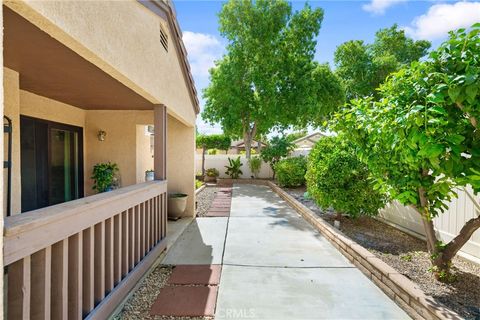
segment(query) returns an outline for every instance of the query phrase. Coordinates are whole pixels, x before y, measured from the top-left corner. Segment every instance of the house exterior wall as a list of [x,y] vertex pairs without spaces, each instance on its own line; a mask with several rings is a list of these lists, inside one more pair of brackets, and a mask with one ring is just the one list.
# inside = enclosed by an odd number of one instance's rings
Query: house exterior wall
[[[4,109],[4,100],[6,100],[4,93],[4,86],[0,86],[0,115],[3,119]],[[0,312],[0,320],[3,320],[4,300],[3,294],[4,290],[0,290]],[[0,207],[4,207],[3,202],[4,204],[4,188],[5,184],[4,183],[0,185]],[[3,139],[0,139],[0,162],[1,160],[3,163],[4,145]],[[4,230],[4,222],[3,215],[0,215],[0,230]],[[4,271],[3,253],[0,256],[0,268]],[[0,275],[0,288],[4,288],[3,279],[3,272]],[[0,79],[3,79],[4,68],[0,68]],[[0,24],[3,25],[3,14],[4,13],[0,12]],[[3,54],[0,54],[0,63],[3,67]],[[0,248],[3,248],[3,237],[0,237]],[[3,39],[3,28],[0,28],[0,38]],[[3,181],[3,170],[1,170],[0,175],[0,181]],[[3,40],[0,44],[0,52],[3,52]]]
[[185,215],[195,217],[195,131],[194,127],[190,127],[183,125],[180,121],[176,120],[173,116],[169,115],[167,125],[167,169],[168,193],[177,192],[186,193],[188,196],[187,207]]
[[[181,121],[188,125],[194,126],[196,116],[193,107],[194,103],[187,85],[186,76],[182,70],[179,54],[173,41],[174,37],[165,20],[160,17],[136,1],[36,1],[4,1],[5,5],[25,17],[31,22],[128,87],[146,98],[155,104],[163,104],[167,106],[169,113],[174,115]],[[169,33],[169,40],[168,53],[159,42],[161,22],[165,26],[165,30]]]
[[[144,125],[153,124],[153,111],[140,111],[136,110],[128,111],[111,110],[107,111],[85,110],[26,91],[19,89],[19,73],[4,67],[5,109],[5,114],[13,120],[12,171],[12,214],[17,214],[21,212],[21,182],[20,159],[20,115],[28,116],[76,126],[83,128],[84,174],[84,190],[86,196],[95,193],[92,189],[93,182],[90,178],[93,166],[97,163],[110,161],[118,163],[120,169],[122,187],[145,181],[144,180],[144,171],[153,168],[153,161],[150,149],[150,137],[144,135]],[[100,142],[97,137],[98,130],[103,130],[107,132],[107,137],[105,141]],[[6,188],[2,194],[6,197]],[[143,172],[141,177],[136,172]],[[7,182],[5,176],[4,181],[5,187]],[[4,213],[6,208],[4,204]]]
[[[14,214],[20,212],[21,196],[20,189],[20,149],[18,143],[20,140],[20,128],[19,130],[20,119],[19,115],[20,111],[20,100],[19,77],[19,73],[7,68],[3,68],[3,84],[2,88],[4,91],[4,115],[8,116],[12,121],[12,141],[15,144],[12,148],[12,180],[11,184],[12,196],[11,209]],[[7,186],[7,176],[4,174],[3,181],[4,191],[2,194],[6,200]],[[4,148],[3,156],[6,160],[7,154],[7,148]],[[6,201],[4,201],[4,212],[6,212]],[[2,142],[6,143],[6,139],[2,139]]]
[[[109,161],[117,163],[119,167],[121,180],[121,186],[128,186],[137,183],[137,157],[141,156],[137,154],[137,125],[147,125],[153,123],[153,111],[128,111],[106,110],[94,110],[86,112],[86,124],[85,135],[88,146],[85,159],[85,170],[86,180],[85,187],[86,195],[95,194],[92,189],[93,181],[89,179],[94,165],[100,162],[107,162]],[[97,135],[101,129],[107,133],[105,141],[99,141]],[[151,157],[150,152],[140,157]]]
[[154,167],[153,150],[152,146],[153,138],[151,135],[145,135],[145,125],[136,125],[136,157],[137,161],[136,166],[136,183],[140,183],[145,182],[145,171],[149,170],[153,170]]

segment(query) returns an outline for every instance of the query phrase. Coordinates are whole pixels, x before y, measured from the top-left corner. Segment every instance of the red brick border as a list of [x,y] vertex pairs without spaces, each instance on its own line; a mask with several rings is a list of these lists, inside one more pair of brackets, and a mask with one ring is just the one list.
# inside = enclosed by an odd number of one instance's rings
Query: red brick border
[[271,181],[267,181],[267,185],[294,208],[302,217],[319,231],[349,260],[357,267],[387,295],[393,300],[414,319],[431,319],[440,320],[463,319],[460,315],[437,302],[431,297],[427,295],[410,280],[378,258],[372,253],[346,236],[340,231],[334,228],[313,212]]

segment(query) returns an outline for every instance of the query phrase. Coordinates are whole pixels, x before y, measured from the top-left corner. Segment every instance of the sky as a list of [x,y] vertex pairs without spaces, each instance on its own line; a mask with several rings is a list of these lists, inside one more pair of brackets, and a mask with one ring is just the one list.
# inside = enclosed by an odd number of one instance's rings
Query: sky
[[[315,60],[322,63],[327,62],[333,67],[333,55],[336,47],[346,41],[353,40],[363,40],[367,43],[371,43],[377,30],[392,26],[395,22],[413,39],[423,39],[431,41],[434,49],[447,37],[449,30],[470,26],[476,22],[480,22],[480,1],[449,1],[427,0],[423,1],[401,0],[375,0],[355,1],[331,0],[329,1],[307,1],[313,7],[321,7],[324,11],[324,17],[317,41]],[[218,13],[221,9],[224,1],[212,1],[174,0],[178,20],[183,33],[183,40],[187,49],[189,62],[199,95],[202,110],[204,102],[201,96],[202,89],[208,86],[209,81],[208,70],[214,66],[214,61],[220,59],[225,52],[226,41],[220,35],[218,31]],[[210,125],[204,122],[199,115],[197,122],[197,127],[200,133],[221,133],[221,128],[217,125]],[[299,10],[305,5],[305,1],[290,1],[294,10]]]

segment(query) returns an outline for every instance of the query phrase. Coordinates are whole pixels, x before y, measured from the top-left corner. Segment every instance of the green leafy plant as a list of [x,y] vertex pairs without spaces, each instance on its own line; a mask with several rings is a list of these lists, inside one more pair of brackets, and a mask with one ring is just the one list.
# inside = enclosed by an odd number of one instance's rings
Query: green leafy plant
[[305,177],[307,166],[307,161],[305,157],[301,156],[300,157],[296,157],[284,159],[278,162],[275,166],[275,171],[277,175],[277,181],[280,186],[285,187],[297,187],[301,186],[305,184]]
[[273,172],[273,178],[275,178],[275,167],[276,163],[289,154],[294,148],[294,146],[292,142],[284,136],[278,137],[280,136],[275,136],[269,141],[268,145],[261,150],[260,156],[264,162],[269,164]]
[[306,175],[307,185],[307,189],[310,195],[320,207],[325,208],[332,207],[338,214],[346,214],[352,217],[357,217],[361,215],[376,215],[379,209],[383,207],[386,201],[385,196],[375,189],[372,182],[369,178],[369,172],[366,165],[358,159],[352,146],[337,137],[325,137],[317,142],[309,155],[308,162],[308,167]]
[[393,198],[416,210],[422,219],[433,270],[437,279],[444,281],[450,279],[450,268],[453,257],[480,227],[480,217],[476,216],[465,223],[451,241],[441,246],[432,220],[446,210],[449,202],[456,194],[456,189],[470,184],[476,193],[480,191],[480,144],[478,125],[480,117],[480,59],[478,54],[480,46],[480,22],[472,26],[468,32],[464,28],[450,34],[449,39],[432,52],[427,60],[416,63],[392,75],[379,89],[379,99],[369,98],[354,100],[335,116],[332,128],[346,140],[354,143],[363,162],[367,164],[379,188],[388,191]]
[[93,190],[97,190],[99,193],[111,190],[117,177],[119,171],[118,164],[109,162],[107,163],[99,163],[93,166],[93,172],[91,177],[94,181]]
[[215,168],[210,168],[206,170],[206,175],[210,177],[218,177],[219,175],[219,171]]
[[204,183],[201,181],[196,179],[195,182],[195,189],[199,189],[202,185],[203,186]]
[[208,155],[216,155],[218,151],[217,149],[209,149],[208,151]]
[[248,161],[248,164],[250,169],[252,173],[254,178],[257,178],[261,168],[262,163],[262,159],[260,157],[256,156],[255,157],[251,157]]
[[243,173],[240,168],[243,166],[240,156],[235,159],[228,158],[229,164],[229,166],[225,166],[226,170],[225,174],[229,175],[232,179],[238,179],[241,174],[243,174]]

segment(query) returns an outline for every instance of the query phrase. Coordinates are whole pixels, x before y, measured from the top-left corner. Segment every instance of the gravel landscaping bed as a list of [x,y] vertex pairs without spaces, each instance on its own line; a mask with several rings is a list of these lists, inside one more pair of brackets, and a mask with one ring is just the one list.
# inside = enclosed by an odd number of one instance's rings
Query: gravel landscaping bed
[[220,188],[215,186],[208,186],[208,185],[197,195],[196,199],[197,203],[197,210],[196,208],[197,217],[200,217],[205,216],[209,209],[215,196],[216,192],[218,192]]
[[[378,220],[367,217],[363,217],[356,219],[350,219],[342,216],[340,230],[346,235],[376,255],[382,260],[413,281],[427,294],[467,319],[480,319],[480,265],[457,257],[453,260],[454,270],[458,280],[451,284],[444,284],[436,280],[428,270],[430,266],[429,255],[426,251],[426,243]],[[305,188],[284,190],[305,205],[332,225],[336,217],[335,212],[318,208],[314,202],[303,197]]]
[[125,305],[121,313],[114,318],[116,320],[137,320],[141,319],[164,320],[205,320],[214,319],[211,317],[185,317],[163,316],[150,316],[150,310],[161,289],[165,286],[174,266],[159,265],[145,278],[138,289],[128,301]]

